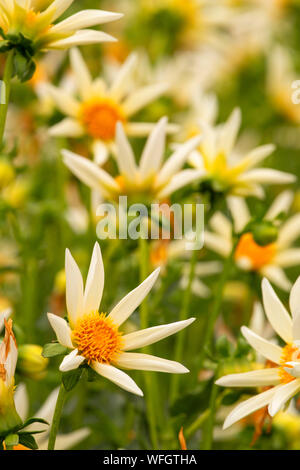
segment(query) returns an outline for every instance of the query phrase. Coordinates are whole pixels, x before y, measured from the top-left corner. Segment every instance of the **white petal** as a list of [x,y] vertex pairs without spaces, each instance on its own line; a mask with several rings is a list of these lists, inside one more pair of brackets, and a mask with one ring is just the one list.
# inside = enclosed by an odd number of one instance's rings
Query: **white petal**
[[151,176],[154,176],[159,169],[162,161],[165,149],[165,142],[166,128],[167,118],[163,117],[160,120],[154,128],[151,133],[147,140],[146,144],[142,153],[139,165],[139,173],[142,180],[146,179]]
[[182,321],[175,322],[170,324],[162,325],[134,332],[123,336],[124,345],[122,348],[123,351],[128,351],[140,348],[154,343],[174,334],[179,331],[191,324],[196,318],[190,318],[190,319]]
[[115,100],[118,101],[122,99],[127,92],[131,81],[133,78],[133,71],[137,63],[137,54],[132,52],[126,60],[118,72],[115,78],[109,91],[109,95]]
[[284,268],[292,266],[296,266],[300,264],[300,248],[291,248],[278,253],[273,260],[274,264],[276,264]]
[[48,84],[46,89],[49,94],[54,101],[56,105],[62,113],[73,118],[77,118],[79,110],[79,104],[70,94],[65,91],[50,84]]
[[268,410],[269,414],[273,417],[278,411],[280,411],[284,404],[300,390],[300,380],[296,380],[280,386],[276,391],[269,405]]
[[85,28],[87,28],[119,19],[123,16],[122,14],[94,9],[88,10],[83,10],[70,16],[64,20],[60,22],[51,28],[51,32],[55,34],[62,33],[68,33]]
[[65,257],[66,285],[66,302],[69,321],[72,327],[77,319],[83,312],[83,281],[81,273],[76,263],[69,250],[66,248]]
[[250,320],[249,327],[250,329],[259,335],[263,335],[265,323],[265,318],[263,308],[260,302],[256,301],[254,305],[253,312]]
[[273,265],[269,265],[264,267],[260,270],[261,275],[266,277],[274,284],[282,289],[288,292],[291,286],[291,283],[285,274],[285,272],[278,266]]
[[78,351],[79,350],[75,349],[73,351],[66,356],[64,358],[60,365],[59,369],[61,372],[65,372],[76,369],[85,361],[85,357],[78,355]]
[[215,212],[215,213],[211,218],[209,222],[212,229],[219,235],[224,238],[228,240],[231,240],[232,236],[232,226],[230,220],[224,215],[220,212]]
[[85,63],[81,54],[77,48],[72,48],[70,54],[70,58],[72,69],[75,75],[76,79],[76,83],[79,90],[80,95],[84,100],[88,96],[92,82],[92,78],[88,68]]
[[294,318],[300,314],[300,276],[299,276],[293,286],[290,293],[289,303],[291,312],[293,317]]
[[79,122],[72,118],[66,118],[61,121],[53,126],[48,131],[50,136],[57,137],[80,137],[84,135],[84,128]]
[[103,166],[106,162],[107,161],[109,156],[109,152],[107,146],[102,142],[98,140],[96,140],[92,145],[93,159],[97,166]]
[[112,320],[119,326],[126,321],[129,316],[131,315],[144,299],[149,292],[152,288],[160,272],[160,268],[158,268],[149,276],[137,287],[125,296],[113,309],[109,315],[108,319],[109,318]]
[[274,201],[267,212],[264,218],[264,219],[268,220],[272,220],[276,218],[279,214],[288,212],[292,203],[294,196],[293,192],[289,190],[286,190],[279,194]]
[[116,142],[117,146],[116,157],[117,162],[120,173],[124,175],[129,181],[136,181],[137,171],[134,154],[131,146],[126,136],[121,122],[118,122],[116,128]]
[[267,359],[277,364],[280,364],[282,353],[282,349],[278,346],[266,340],[250,330],[250,329],[244,326],[241,329],[242,333],[250,345]]
[[292,242],[298,238],[300,234],[300,214],[298,213],[297,213],[286,221],[280,229],[278,239],[278,244],[281,246],[288,246],[292,244]]
[[162,199],[169,196],[176,191],[181,188],[193,182],[201,179],[206,173],[201,170],[185,169],[173,176],[169,183],[158,192],[157,197],[160,199]]
[[276,386],[271,389],[261,393],[249,399],[244,401],[235,407],[233,411],[228,415],[223,425],[223,429],[227,428],[236,422],[269,404],[277,390],[281,385]]
[[125,352],[120,354],[115,363],[118,367],[129,369],[161,372],[172,373],[187,373],[190,371],[181,364],[177,362],[164,359],[150,355],[146,354],[138,353],[129,353]]
[[168,85],[164,83],[159,83],[157,84],[151,85],[142,88],[129,95],[129,96],[123,103],[123,110],[125,114],[129,117],[156,99],[167,91]]
[[74,46],[94,44],[98,43],[107,42],[116,42],[116,39],[110,35],[101,31],[91,30],[87,29],[83,29],[74,33],[73,35],[65,39],[54,41],[49,43],[47,47],[54,49],[62,49],[69,48]]
[[9,308],[1,312],[0,313],[0,334],[4,326],[4,320],[7,320],[11,314],[12,312],[13,311]]
[[[144,137],[150,134],[153,130],[157,124],[156,123],[140,122],[135,122],[131,121],[126,123],[126,133],[128,136],[137,137]],[[166,133],[169,134],[173,134],[179,132],[179,125],[170,123],[166,125]]]
[[234,196],[227,197],[227,201],[233,220],[234,225],[234,229],[236,233],[240,233],[245,227],[248,223],[250,221],[251,217],[248,207],[244,199],[240,197]]
[[29,400],[28,395],[26,390],[26,386],[24,383],[20,383],[17,387],[16,391],[14,395],[14,400],[17,412],[23,421],[25,421],[28,415],[29,409]]
[[102,257],[100,247],[97,241],[94,246],[93,252],[91,260],[84,293],[84,305],[83,309],[84,313],[88,313],[98,311],[102,296],[104,284],[104,269]]
[[267,144],[255,148],[255,149],[251,150],[242,161],[241,164],[245,164],[247,169],[250,168],[257,166],[258,164],[274,151],[275,147],[273,144]]
[[72,348],[73,350],[73,345],[71,339],[71,330],[66,321],[62,318],[58,316],[48,312],[47,316],[50,323],[56,335],[59,342],[59,343],[68,348]]
[[54,21],[64,13],[74,1],[75,0],[56,0],[52,2],[51,2],[48,8],[44,12],[44,14],[46,14],[50,11],[54,11],[54,14],[52,18],[52,21]]
[[221,132],[220,141],[220,148],[224,151],[225,155],[229,155],[233,149],[237,136],[241,123],[241,112],[239,108],[233,109],[233,111],[227,121],[222,128]]
[[264,308],[269,321],[272,326],[279,336],[287,343],[291,342],[293,341],[292,322],[291,317],[277,296],[269,281],[266,279],[262,279],[262,291]]
[[[66,450],[71,449],[88,437],[91,432],[92,431],[88,428],[83,428],[64,434],[58,434],[56,438],[55,447],[56,450]],[[39,449],[41,449],[40,447],[39,445]]]
[[125,390],[136,395],[143,396],[143,392],[141,390],[137,385],[127,374],[122,371],[111,365],[94,362],[91,367],[100,375],[106,378]]
[[285,371],[289,373],[291,375],[296,378],[299,378],[300,376],[300,364],[299,362],[291,361],[284,364],[288,367],[284,367]]
[[87,159],[67,150],[62,150],[64,162],[68,167],[79,179],[92,188],[95,189],[106,191],[110,194],[111,192],[115,193],[119,193],[119,186],[115,181],[107,172],[100,168],[93,162]]
[[204,236],[204,240],[205,246],[209,248],[210,250],[214,251],[224,257],[226,257],[230,254],[231,250],[231,241],[224,238],[216,234],[211,232],[205,231]]
[[262,386],[275,385],[280,382],[279,372],[279,368],[266,368],[268,369],[256,370],[244,373],[232,374],[223,377],[219,379],[215,382],[217,385],[229,387],[258,387]]
[[265,168],[260,169],[255,169],[251,170],[240,176],[241,181],[258,183],[271,184],[287,184],[292,183],[296,181],[295,175],[287,173],[273,169]]
[[178,149],[170,156],[162,168],[159,173],[156,180],[156,187],[160,187],[162,185],[167,183],[171,178],[173,176],[180,170],[186,161],[189,155],[199,144],[201,140],[201,136],[196,136],[186,142],[182,145],[180,145]]

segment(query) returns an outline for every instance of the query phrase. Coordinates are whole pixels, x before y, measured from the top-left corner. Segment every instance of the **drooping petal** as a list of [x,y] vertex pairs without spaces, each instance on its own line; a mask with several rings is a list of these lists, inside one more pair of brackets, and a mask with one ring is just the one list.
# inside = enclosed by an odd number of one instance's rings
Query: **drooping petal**
[[277,296],[269,281],[265,277],[262,281],[262,291],[264,308],[269,321],[272,326],[279,336],[287,343],[293,342],[292,322],[291,317]]
[[[91,432],[92,431],[88,428],[80,428],[80,429],[70,432],[71,433],[58,434],[56,438],[55,447],[56,450],[66,450],[71,449],[80,443],[85,439],[88,437]],[[41,449],[42,451],[42,449],[39,445],[39,449]],[[46,446],[45,451],[47,448]]]
[[232,226],[230,220],[224,215],[220,212],[216,212],[211,218],[209,222],[212,229],[219,235],[224,238],[228,240],[231,240],[232,234]]
[[170,324],[162,325],[142,330],[127,334],[122,337],[124,344],[122,348],[123,351],[128,351],[140,348],[154,343],[174,334],[179,331],[191,324],[196,318],[190,318],[190,319],[182,321],[175,322]]
[[68,348],[69,348],[73,349],[73,345],[71,339],[71,330],[66,321],[62,318],[58,316],[48,312],[47,316],[50,323],[56,335],[59,342],[59,343]]
[[250,330],[250,329],[244,326],[241,329],[242,333],[246,339],[252,347],[266,358],[275,363],[280,364],[282,353],[282,349],[278,346],[266,340]]
[[160,268],[158,268],[150,274],[141,284],[129,293],[115,306],[111,312],[108,317],[115,323],[119,326],[127,320],[130,315],[131,315],[144,299],[151,289],[156,281],[160,271]]
[[68,316],[71,326],[75,323],[77,319],[83,312],[83,281],[81,273],[73,257],[68,249],[66,249],[65,256],[66,285],[66,301]]
[[278,385],[268,390],[261,393],[244,401],[235,407],[233,411],[228,415],[223,425],[223,429],[227,428],[236,422],[269,404],[277,390],[282,385]]
[[250,221],[251,217],[248,207],[244,199],[240,197],[234,196],[228,196],[227,201],[233,220],[234,225],[234,229],[236,233],[240,233],[245,227],[248,223]]
[[214,251],[224,257],[226,257],[230,254],[231,250],[231,241],[224,238],[216,234],[211,232],[205,231],[204,236],[204,240],[205,246],[209,248],[210,250]]
[[280,266],[276,266],[275,264],[269,264],[271,265],[264,266],[260,271],[261,275],[266,277],[267,278],[274,284],[282,289],[286,291],[290,291],[291,283],[287,277],[284,271]]
[[102,364],[98,362],[94,362],[91,367],[100,375],[106,378],[125,390],[131,393],[133,393],[139,396],[143,396],[143,392],[131,378],[124,372],[111,365],[107,364]]
[[279,368],[266,368],[268,369],[256,370],[243,373],[225,375],[227,376],[222,377],[215,382],[218,385],[226,387],[256,387],[274,385],[278,384],[280,381],[279,373]]
[[190,371],[181,364],[177,362],[168,360],[154,356],[146,354],[138,353],[129,353],[125,352],[121,353],[115,361],[115,364],[119,367],[127,369],[142,370],[155,371],[159,372],[174,373],[187,373]]
[[60,365],[59,369],[61,372],[65,372],[76,369],[85,361],[85,357],[78,355],[78,351],[79,350],[75,349],[73,351],[66,356],[64,358]]
[[299,392],[300,388],[300,380],[296,379],[291,382],[280,386],[276,391],[269,405],[268,410],[269,414],[273,417],[277,412],[281,410],[285,403],[292,397]]
[[84,293],[83,312],[88,313],[93,312],[98,310],[101,300],[103,291],[104,283],[104,269],[102,257],[100,247],[97,241],[94,246],[93,252],[91,260]]

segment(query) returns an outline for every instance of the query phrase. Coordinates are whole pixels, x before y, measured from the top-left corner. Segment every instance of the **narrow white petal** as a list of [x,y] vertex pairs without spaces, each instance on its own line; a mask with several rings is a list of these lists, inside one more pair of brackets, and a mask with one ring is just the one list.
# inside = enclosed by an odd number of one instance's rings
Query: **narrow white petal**
[[142,153],[140,162],[139,167],[139,173],[142,180],[155,175],[158,171],[161,165],[165,149],[165,144],[166,128],[167,118],[163,117],[160,120],[154,128],[151,133],[147,140],[146,144]]
[[84,100],[88,96],[92,82],[92,78],[88,68],[81,54],[77,48],[73,48],[70,52],[70,60],[72,68],[76,78],[76,83],[78,87],[80,95]]
[[123,389],[131,393],[141,396],[143,396],[143,392],[141,390],[137,385],[127,374],[122,371],[111,365],[94,362],[91,367],[100,375],[106,378],[114,383]]
[[4,320],[7,320],[11,314],[12,312],[13,311],[9,308],[1,312],[0,313],[0,334],[4,326]]
[[96,140],[92,145],[93,159],[97,166],[103,166],[106,162],[107,161],[109,156],[109,152],[107,146],[102,142],[98,140]]
[[190,371],[181,364],[177,362],[164,359],[154,356],[146,354],[138,353],[129,353],[125,352],[120,354],[120,355],[114,363],[119,367],[126,369],[142,370],[171,373],[187,373]]
[[284,223],[280,229],[278,239],[278,244],[285,247],[291,245],[293,241],[297,239],[300,235],[300,214],[298,213],[291,217]]
[[85,313],[93,312],[98,311],[102,296],[104,284],[104,269],[102,257],[100,247],[97,241],[94,246],[93,252],[91,260],[84,293],[84,305],[83,309]]
[[211,232],[205,231],[204,236],[204,240],[205,246],[209,248],[210,250],[214,251],[224,257],[226,257],[230,254],[231,248],[231,241],[226,239],[222,237],[217,234]]
[[227,428],[236,422],[269,404],[277,390],[282,385],[277,385],[271,389],[261,393],[244,401],[235,407],[233,411],[228,415],[223,425],[223,429]]
[[72,118],[66,118],[61,121],[50,128],[48,132],[50,136],[57,137],[80,137],[84,135],[84,128],[79,122]]
[[75,349],[73,351],[66,356],[64,358],[60,365],[59,369],[61,372],[65,372],[76,369],[85,361],[85,357],[78,355],[78,351],[79,350]]
[[127,116],[131,116],[151,102],[155,100],[167,91],[168,85],[164,83],[159,83],[157,84],[151,85],[142,88],[129,95],[129,97],[124,101],[122,106],[124,111]]
[[94,44],[98,43],[107,42],[116,42],[116,39],[110,35],[101,31],[91,30],[87,29],[83,29],[74,33],[73,35],[65,39],[54,41],[49,43],[48,47],[52,49],[62,49],[69,48],[75,46]]
[[75,118],[78,116],[79,108],[79,104],[76,99],[71,96],[70,94],[65,91],[50,84],[48,84],[46,89],[47,93],[51,96],[59,110],[64,114],[71,117]]
[[74,1],[75,0],[54,0],[56,1],[50,3],[49,7],[43,12],[46,14],[50,11],[54,11],[53,18],[52,16],[52,21],[54,21],[64,13]]
[[245,164],[247,169],[252,168],[256,166],[275,150],[275,146],[272,144],[267,144],[255,148],[255,149],[251,150],[242,161],[242,164]]
[[58,316],[48,312],[47,316],[50,323],[56,335],[59,342],[59,343],[68,348],[72,348],[73,350],[73,345],[71,339],[71,330],[66,321],[62,318]]
[[230,196],[226,198],[233,220],[234,225],[234,229],[236,233],[240,233],[245,227],[248,223],[250,221],[251,217],[249,210],[244,198],[235,196]]
[[162,325],[138,331],[125,335],[122,337],[124,344],[122,348],[123,351],[128,351],[136,349],[147,346],[163,339],[185,328],[193,322],[196,318],[190,318],[190,319],[182,321],[175,322],[170,324]]
[[193,182],[201,179],[206,173],[201,170],[186,169],[181,171],[172,177],[169,183],[158,192],[157,197],[160,199],[162,199],[169,196],[176,191],[181,188]]
[[262,168],[260,169],[255,169],[251,170],[240,176],[240,180],[246,182],[251,182],[265,184],[287,184],[292,183],[296,181],[295,175],[269,168]]
[[289,291],[291,286],[291,283],[287,277],[285,273],[282,268],[274,264],[263,267],[260,271],[261,275],[266,277],[274,284],[282,289],[282,290]]
[[285,371],[289,373],[291,375],[296,378],[300,378],[300,364],[299,362],[291,361],[284,364],[288,367],[284,367]]
[[300,248],[290,248],[292,249],[287,249],[280,252],[276,255],[273,261],[275,265],[276,264],[283,268],[286,268],[292,266],[298,266],[300,263]]
[[241,112],[239,108],[235,108],[221,130],[220,143],[221,150],[223,150],[226,156],[230,154],[234,146],[237,136],[241,123]]
[[214,382],[218,385],[228,387],[256,387],[273,385],[277,385],[280,381],[279,373],[279,368],[266,368],[268,369],[256,370],[244,373],[232,374],[223,377]]
[[134,154],[131,146],[126,136],[121,122],[118,122],[116,128],[116,142],[117,146],[116,157],[117,162],[120,173],[124,175],[129,181],[136,181],[137,169]]
[[16,391],[14,395],[14,400],[17,412],[23,421],[25,421],[28,415],[29,409],[29,398],[26,390],[26,386],[24,383],[20,383],[17,387]]
[[267,359],[277,364],[280,364],[282,353],[282,349],[278,346],[266,340],[250,330],[250,329],[244,326],[241,329],[242,333],[250,345]]
[[300,314],[300,276],[299,276],[293,286],[290,293],[289,303],[291,312],[293,317],[294,318]]
[[232,225],[229,219],[224,215],[220,212],[215,212],[215,213],[211,218],[209,222],[212,229],[219,235],[224,238],[228,240],[231,240],[232,234]]
[[287,343],[293,342],[292,321],[291,317],[277,296],[269,281],[265,277],[262,281],[262,291],[264,308],[269,321],[272,326],[279,336]]
[[68,249],[66,249],[65,256],[66,287],[66,301],[68,316],[71,326],[75,323],[77,319],[83,312],[83,281],[81,273],[76,262]]
[[115,181],[107,172],[100,168],[93,162],[87,159],[67,150],[62,150],[64,162],[73,173],[83,182],[89,186],[93,189],[103,190],[109,193],[119,193],[119,186]]
[[178,149],[170,156],[162,168],[159,173],[156,180],[156,187],[160,187],[162,185],[167,183],[171,178],[173,176],[180,170],[186,161],[189,155],[199,144],[201,140],[201,136],[196,136],[186,142],[182,145],[180,145]]
[[287,190],[280,193],[273,202],[266,214],[264,218],[264,219],[268,220],[272,220],[276,218],[279,214],[288,212],[292,203],[294,196],[293,192],[289,190]]
[[268,410],[269,414],[273,417],[277,412],[281,410],[285,403],[292,397],[300,390],[300,380],[295,379],[295,380],[286,384],[280,386],[276,391],[269,405]]
[[71,449],[88,437],[91,432],[92,431],[88,428],[83,428],[64,434],[58,434],[56,438],[55,447],[56,450],[66,450]]
[[68,33],[85,28],[87,28],[119,19],[123,16],[122,14],[111,12],[94,9],[89,10],[83,10],[70,16],[64,20],[60,22],[51,28],[51,33],[57,34],[60,33]]
[[135,67],[137,63],[137,54],[132,52],[126,60],[118,72],[115,78],[109,91],[109,95],[117,101],[121,100],[126,94],[128,90],[128,86],[130,85],[133,78],[133,72]]
[[259,335],[263,335],[265,323],[265,317],[264,313],[263,308],[260,302],[256,301],[254,305],[253,312],[250,320],[249,327],[250,329]]
[[160,268],[158,268],[149,276],[137,287],[125,296],[113,309],[109,315],[109,318],[115,322],[119,326],[126,321],[129,316],[131,315],[144,299],[151,289],[156,281],[160,271]]

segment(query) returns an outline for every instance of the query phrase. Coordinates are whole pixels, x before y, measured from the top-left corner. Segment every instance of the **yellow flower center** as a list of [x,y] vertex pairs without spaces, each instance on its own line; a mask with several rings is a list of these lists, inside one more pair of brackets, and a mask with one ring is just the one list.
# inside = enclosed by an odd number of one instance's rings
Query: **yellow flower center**
[[235,259],[238,265],[244,269],[251,270],[257,270],[266,265],[270,263],[275,254],[276,248],[275,243],[271,243],[267,245],[263,246],[258,245],[255,241],[251,233],[247,233],[242,235],[237,246],[235,253]]
[[105,141],[109,141],[114,139],[116,125],[118,121],[125,122],[125,117],[122,111],[118,105],[112,101],[107,99],[100,99],[96,101],[93,100],[83,103],[80,112],[81,120],[85,127],[89,135],[96,139],[101,139]]
[[102,363],[111,363],[117,356],[120,352],[122,345],[122,339],[121,334],[118,330],[117,326],[104,313],[92,312],[82,316],[76,323],[72,333],[72,338],[73,344],[77,347],[79,354],[85,357],[89,363],[95,361]]
[[296,379],[295,378],[295,377],[288,373],[285,369],[286,368],[291,367],[285,363],[292,361],[294,361],[300,359],[300,351],[295,345],[291,344],[287,344],[283,349],[280,361],[281,366],[279,369],[280,382],[283,383],[288,383]]

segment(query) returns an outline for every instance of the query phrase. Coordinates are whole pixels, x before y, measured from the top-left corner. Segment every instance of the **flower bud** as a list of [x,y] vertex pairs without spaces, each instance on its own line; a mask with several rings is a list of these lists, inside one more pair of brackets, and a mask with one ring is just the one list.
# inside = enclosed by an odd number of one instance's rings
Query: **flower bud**
[[8,161],[4,160],[0,160],[0,188],[3,188],[10,184],[14,179],[15,175],[15,172],[13,167]]
[[35,380],[40,380],[45,376],[48,363],[48,359],[44,358],[41,353],[43,349],[41,346],[32,344],[27,344],[19,346],[18,364],[17,364],[19,372],[26,376]]
[[261,222],[253,225],[252,231],[253,237],[256,243],[261,246],[265,246],[269,244],[273,243],[277,240],[278,234],[278,229],[271,222],[265,221]]

